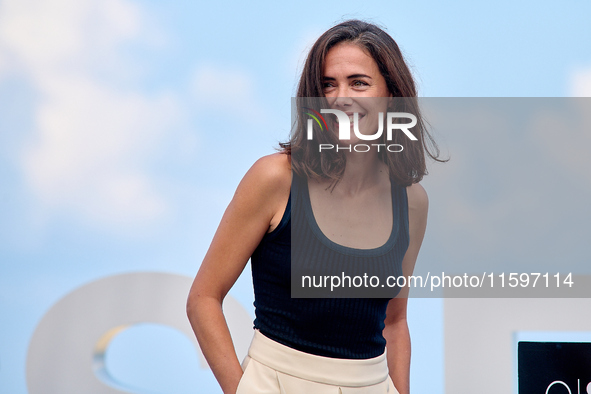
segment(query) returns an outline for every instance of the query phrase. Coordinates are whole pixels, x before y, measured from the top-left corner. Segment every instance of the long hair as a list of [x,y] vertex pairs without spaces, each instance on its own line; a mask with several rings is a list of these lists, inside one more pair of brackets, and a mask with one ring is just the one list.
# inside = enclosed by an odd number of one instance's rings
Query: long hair
[[[406,186],[419,182],[427,172],[424,153],[438,162],[439,150],[432,137],[427,131],[419,109],[416,86],[411,73],[397,44],[392,37],[376,25],[358,20],[348,20],[333,27],[320,36],[309,51],[299,82],[297,92],[297,116],[290,140],[279,145],[285,153],[291,155],[292,170],[300,176],[329,179],[338,182],[344,173],[346,158],[344,154],[332,150],[317,152],[319,143],[339,143],[334,133],[315,133],[314,141],[307,141],[303,106],[312,105],[307,103],[320,101],[325,103],[323,88],[323,70],[326,56],[330,49],[339,43],[346,42],[357,45],[364,50],[373,58],[386,82],[390,94],[395,98],[403,98],[393,100],[394,108],[389,107],[389,111],[413,113],[417,118],[417,125],[412,129],[417,141],[405,144],[402,152],[392,153],[382,150],[377,155],[388,167],[391,179],[399,185]],[[400,144],[406,138],[400,133],[394,133],[392,141],[385,141],[385,135],[380,143]]]

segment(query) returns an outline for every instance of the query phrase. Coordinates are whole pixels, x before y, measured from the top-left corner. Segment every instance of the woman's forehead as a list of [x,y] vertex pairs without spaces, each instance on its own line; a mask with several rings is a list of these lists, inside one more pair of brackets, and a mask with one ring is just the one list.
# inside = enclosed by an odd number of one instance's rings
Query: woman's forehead
[[374,59],[362,48],[357,45],[350,43],[342,43],[335,46],[329,50],[325,58],[323,70],[323,76],[329,78],[351,73],[350,75],[363,74],[371,76],[369,73],[373,74],[380,71]]

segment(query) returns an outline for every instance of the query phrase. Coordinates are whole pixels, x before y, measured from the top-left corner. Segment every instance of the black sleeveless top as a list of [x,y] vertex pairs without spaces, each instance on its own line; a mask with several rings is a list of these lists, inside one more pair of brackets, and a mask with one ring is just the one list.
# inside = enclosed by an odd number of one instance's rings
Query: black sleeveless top
[[265,235],[251,257],[252,274],[255,297],[255,314],[254,327],[266,336],[280,343],[295,349],[320,356],[351,359],[363,359],[377,357],[384,352],[386,342],[382,334],[387,304],[391,298],[291,298],[291,261],[292,227],[304,235],[305,251],[321,257],[322,264],[339,265],[354,264],[357,258],[369,258],[373,263],[388,267],[390,271],[402,275],[401,263],[409,244],[408,221],[408,208],[406,188],[392,184],[393,229],[387,243],[377,248],[365,250],[349,248],[330,241],[320,230],[314,218],[309,198],[307,180],[298,178],[294,174],[290,196],[285,212],[277,228]]

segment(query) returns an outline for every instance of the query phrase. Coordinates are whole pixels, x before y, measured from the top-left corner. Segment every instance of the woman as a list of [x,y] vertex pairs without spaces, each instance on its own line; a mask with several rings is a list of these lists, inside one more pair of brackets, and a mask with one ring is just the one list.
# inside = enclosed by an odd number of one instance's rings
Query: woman
[[[310,51],[298,87],[298,98],[321,97],[326,108],[341,111],[351,117],[357,112],[357,130],[365,136],[376,133],[378,111],[403,110],[417,115],[418,123],[413,132],[417,139],[411,143],[403,133],[394,133],[392,141],[380,141],[404,146],[403,151],[392,153],[373,145],[368,152],[336,151],[317,152],[319,144],[325,142],[343,145],[336,133],[316,128],[312,140],[308,139],[302,103],[298,103],[298,119],[295,132],[279,153],[259,159],[245,175],[224,215],[191,289],[187,305],[188,315],[204,354],[224,393],[366,393],[409,393],[410,340],[406,318],[408,289],[402,289],[401,297],[390,299],[355,298],[351,299],[290,298],[290,226],[296,225],[295,209],[308,209],[322,239],[317,246],[333,262],[339,259],[339,248],[359,254],[376,252],[405,275],[411,275],[425,231],[428,201],[425,191],[418,183],[426,173],[424,153],[436,159],[425,147],[425,139],[432,141],[424,128],[418,111],[414,81],[394,40],[377,26],[353,19],[331,28],[319,38]],[[240,274],[251,256],[255,294],[255,337],[241,369],[221,308],[223,299]],[[368,141],[357,133],[351,133],[350,145]],[[336,119],[325,115],[334,130],[338,129]],[[414,98],[399,102],[396,97]]]

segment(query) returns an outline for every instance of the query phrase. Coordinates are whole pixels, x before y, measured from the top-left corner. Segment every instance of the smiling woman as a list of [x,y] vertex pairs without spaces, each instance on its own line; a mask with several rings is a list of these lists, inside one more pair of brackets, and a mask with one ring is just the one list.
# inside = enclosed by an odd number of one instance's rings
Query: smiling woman
[[[406,318],[408,288],[401,288],[376,298],[356,298],[358,293],[352,292],[340,298],[292,298],[294,269],[297,264],[351,271],[361,266],[382,273],[411,276],[425,231],[428,201],[425,191],[418,183],[426,173],[425,153],[434,158],[424,144],[431,139],[423,125],[417,103],[414,82],[397,45],[389,35],[375,25],[352,19],[331,28],[320,37],[310,51],[298,86],[298,118],[290,141],[281,145],[282,152],[259,159],[244,177],[227,209],[193,284],[187,304],[188,315],[205,356],[225,393],[409,393],[410,340]],[[251,257],[255,300],[254,339],[241,368],[221,309],[222,301],[244,268]],[[318,152],[319,143],[338,143],[335,122],[326,123],[308,139],[303,103],[312,98],[319,101],[328,113],[342,113],[348,130],[353,129],[352,144],[376,135],[377,143],[405,141],[404,152],[394,152],[376,147],[361,153],[353,150]],[[404,133],[378,135],[380,115],[388,111],[410,113],[416,118],[415,141],[408,145]],[[373,286],[378,282],[372,277],[369,283]]]
[[[416,98],[417,92],[412,75],[396,42],[384,31],[377,26],[360,21],[348,21],[334,27],[323,34],[312,47],[305,63],[297,93],[297,98],[326,98],[325,106],[332,108],[339,109],[349,114],[356,112],[352,102],[352,98],[358,98],[357,103],[371,103],[370,107],[375,108],[374,123],[366,126],[368,131],[364,132],[360,122],[361,132],[365,134],[377,129],[378,113],[384,110],[385,102],[389,110],[400,113],[411,113],[418,119],[414,134],[418,138],[418,143],[406,144],[406,136],[394,135],[390,141],[386,141],[386,133],[375,144],[387,144],[404,145],[404,153],[396,155],[383,154],[388,151],[383,149],[378,154],[380,160],[387,164],[391,176],[398,184],[407,186],[419,182],[426,173],[425,155],[438,161],[439,150],[424,126]],[[330,144],[337,147],[339,141],[330,133],[318,136],[317,141],[307,141],[303,128],[306,123],[298,110],[298,129],[293,133],[290,141],[282,146],[296,159],[292,163],[294,170],[307,176],[314,177],[320,173],[337,181],[344,170],[345,156],[339,155],[336,151],[317,157],[317,144]],[[360,111],[359,116],[363,117],[365,111]],[[371,120],[370,116],[365,116],[366,120]]]
[[[357,113],[357,125],[361,133],[367,134],[380,128],[378,122],[379,118],[378,113],[385,113],[389,102],[384,98],[393,96],[388,89],[384,78],[379,71],[377,64],[369,54],[357,45],[349,42],[342,42],[333,47],[326,56],[323,72],[324,94],[327,99],[330,108],[340,108],[354,121],[354,114]],[[374,100],[354,101],[358,97],[369,98],[375,98]],[[371,104],[363,107],[362,104]],[[353,144],[357,141],[349,141]]]
[[373,58],[363,49],[357,45],[350,42],[342,42],[331,48],[326,57],[323,72],[323,92],[326,97],[334,100],[328,100],[333,102],[337,98],[368,97],[390,97],[392,96],[387,87],[385,79],[381,74],[377,64]]

